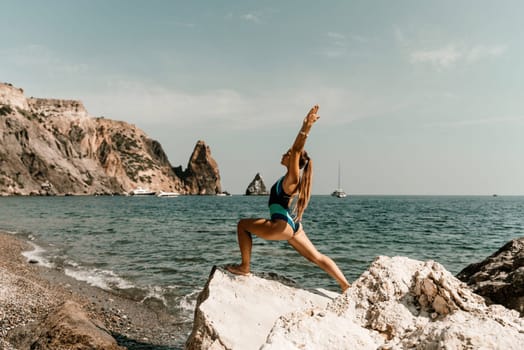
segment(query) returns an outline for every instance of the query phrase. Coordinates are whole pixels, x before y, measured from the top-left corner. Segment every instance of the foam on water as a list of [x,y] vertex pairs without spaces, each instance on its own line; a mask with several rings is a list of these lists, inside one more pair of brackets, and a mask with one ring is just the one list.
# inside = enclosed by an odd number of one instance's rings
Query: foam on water
[[165,293],[164,288],[163,288],[159,286],[149,286],[151,287],[147,288],[147,293],[145,297],[141,300],[142,303],[149,299],[155,299],[161,301],[164,306],[167,307],[168,305],[167,299],[165,297]]
[[181,310],[192,313],[195,309],[196,305],[196,301],[199,293],[201,292],[200,288],[199,290],[195,290],[192,292],[182,297],[179,303],[179,306]]
[[79,269],[65,268],[64,270],[65,274],[76,279],[80,281],[84,281],[90,285],[106,290],[121,289],[125,289],[136,288],[133,284],[117,275],[112,271],[108,270],[94,269],[86,270],[88,269]]
[[33,248],[33,250],[22,252],[22,255],[30,262],[36,262],[41,265],[49,268],[53,268],[54,264],[48,261],[44,256],[46,252],[43,248],[37,245],[32,242],[28,242]]

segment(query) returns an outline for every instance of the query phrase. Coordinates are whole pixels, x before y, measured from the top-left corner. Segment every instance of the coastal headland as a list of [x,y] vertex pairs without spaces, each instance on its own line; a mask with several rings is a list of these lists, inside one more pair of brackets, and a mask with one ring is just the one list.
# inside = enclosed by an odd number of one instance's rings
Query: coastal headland
[[156,192],[173,192],[192,195],[214,195],[222,193],[218,164],[211,155],[210,147],[202,140],[197,142],[185,169],[181,166],[173,167],[159,142],[151,138],[142,130],[132,124],[103,117],[95,117],[90,115],[81,101],[26,97],[23,90],[6,83],[0,83],[0,195],[116,195],[127,194],[138,188],[144,188]]

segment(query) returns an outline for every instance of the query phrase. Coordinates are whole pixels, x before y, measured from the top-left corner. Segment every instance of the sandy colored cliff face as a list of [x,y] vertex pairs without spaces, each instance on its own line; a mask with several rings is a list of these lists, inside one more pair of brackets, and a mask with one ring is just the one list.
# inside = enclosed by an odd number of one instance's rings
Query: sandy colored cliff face
[[218,167],[210,154],[209,147],[202,142],[198,143],[188,165],[188,169],[179,176],[174,171],[160,144],[150,138],[141,130],[135,126],[124,122],[89,116],[81,101],[33,98],[25,99],[22,90],[5,84],[0,84],[0,194],[8,195],[51,194],[120,194],[127,193],[138,187],[148,188],[153,191],[179,192],[183,194],[215,194],[221,191]]

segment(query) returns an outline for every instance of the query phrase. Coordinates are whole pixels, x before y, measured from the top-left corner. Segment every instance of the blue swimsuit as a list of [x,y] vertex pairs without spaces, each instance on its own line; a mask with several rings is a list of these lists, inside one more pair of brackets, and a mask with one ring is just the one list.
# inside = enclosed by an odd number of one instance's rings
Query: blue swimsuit
[[268,204],[270,213],[271,220],[277,219],[286,221],[293,229],[294,234],[299,230],[300,226],[300,222],[295,222],[290,212],[289,203],[292,197],[285,193],[282,187],[282,184],[284,177],[282,177],[271,187],[269,200]]

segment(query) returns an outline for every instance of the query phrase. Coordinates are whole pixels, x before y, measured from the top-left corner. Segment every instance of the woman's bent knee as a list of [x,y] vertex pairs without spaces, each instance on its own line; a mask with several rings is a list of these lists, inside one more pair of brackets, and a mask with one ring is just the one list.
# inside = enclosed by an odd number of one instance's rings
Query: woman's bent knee
[[249,219],[242,219],[238,221],[237,226],[238,229],[243,229],[244,231],[246,227]]

